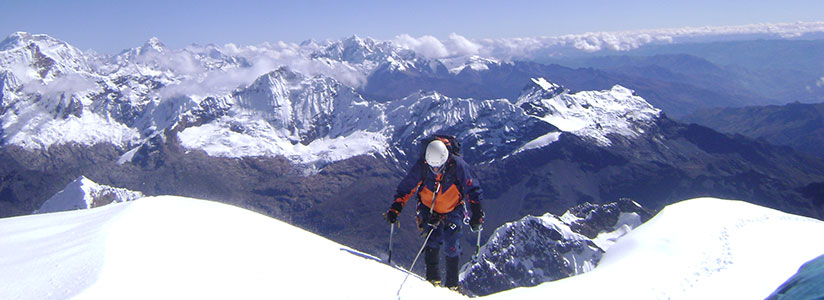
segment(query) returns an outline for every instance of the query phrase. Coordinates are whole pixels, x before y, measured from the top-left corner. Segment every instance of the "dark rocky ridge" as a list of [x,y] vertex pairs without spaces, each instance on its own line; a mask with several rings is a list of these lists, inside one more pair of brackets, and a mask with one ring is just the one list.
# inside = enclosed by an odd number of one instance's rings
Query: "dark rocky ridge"
[[[472,294],[482,296],[518,287],[534,286],[547,281],[552,281],[580,274],[597,265],[606,249],[602,249],[592,241],[599,233],[618,231],[620,235],[650,219],[652,215],[642,207],[636,205],[631,199],[623,198],[616,202],[602,205],[583,203],[572,208],[567,212],[579,219],[570,221],[548,213],[540,217],[527,216],[515,222],[508,223],[497,229],[491,240],[483,248],[477,261],[464,266],[462,273],[462,287]],[[620,214],[635,214],[628,223],[619,223]],[[567,230],[578,236],[568,235]]]
[[822,162],[816,158],[798,153],[789,148],[775,146],[741,136],[725,135],[697,125],[685,125],[663,118],[641,138],[629,140],[613,136],[613,146],[609,148],[595,147],[573,135],[565,134],[551,146],[527,152],[496,164],[480,166],[481,181],[486,183],[488,196],[507,205],[492,204],[497,211],[506,211],[505,215],[541,214],[547,211],[557,213],[584,201],[600,203],[623,197],[630,197],[650,209],[657,210],[670,203],[695,197],[706,196],[743,200],[792,213],[820,218],[824,215],[824,210],[813,198],[805,197],[801,189],[813,183],[822,182]]

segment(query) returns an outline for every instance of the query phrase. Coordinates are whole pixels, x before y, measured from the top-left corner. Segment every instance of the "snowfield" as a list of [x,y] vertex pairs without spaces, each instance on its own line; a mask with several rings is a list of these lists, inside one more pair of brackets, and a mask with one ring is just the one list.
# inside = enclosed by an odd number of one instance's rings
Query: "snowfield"
[[669,205],[653,218],[618,240],[605,254],[597,267],[591,272],[540,285],[534,288],[522,288],[494,295],[490,299],[526,299],[550,295],[562,299],[764,299],[798,270],[802,264],[824,253],[824,241],[820,237],[824,232],[824,221],[789,214],[744,202],[709,198],[698,198]]
[[[405,273],[374,260],[349,248],[269,217],[224,204],[180,197],[162,196],[82,210],[0,219],[0,299],[395,299]],[[658,215],[617,241],[605,255],[600,265],[589,273],[529,288],[521,288],[487,296],[491,299],[573,298],[587,299],[763,299],[788,278],[805,262],[824,253],[824,222],[781,212],[739,201],[702,198],[680,202],[667,207]],[[463,299],[460,294],[434,287],[412,275],[400,293],[400,299]]]

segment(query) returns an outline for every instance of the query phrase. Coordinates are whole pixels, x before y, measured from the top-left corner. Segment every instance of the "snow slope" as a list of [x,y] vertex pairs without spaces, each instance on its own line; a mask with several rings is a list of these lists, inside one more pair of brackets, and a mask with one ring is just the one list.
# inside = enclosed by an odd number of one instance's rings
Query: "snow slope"
[[[351,253],[349,248],[265,216],[220,203],[168,196],[144,198],[131,202],[114,204],[94,209],[4,219],[0,220],[0,299],[62,299],[75,297],[80,299],[394,299],[404,274],[391,267]],[[411,276],[402,292],[403,299],[445,299],[461,297],[445,289],[434,289],[426,283]]]
[[[276,220],[225,204],[178,197],[165,196],[147,198],[85,210],[0,219],[0,299],[273,299],[395,299],[404,273],[363,255],[354,255],[351,249]],[[824,233],[824,222],[788,214],[742,202],[704,198],[686,201],[666,207],[660,214],[619,240],[605,255],[600,265],[593,272],[531,288],[523,288],[491,295],[491,299],[528,299],[532,298],[647,299],[665,298],[682,299],[762,299],[796,271],[800,265],[821,253],[824,243],[819,237]],[[435,288],[412,276],[401,292],[401,299],[463,299],[460,295],[441,288]]]
[[493,295],[489,299],[526,299],[551,295],[560,299],[580,298],[599,299],[763,299],[797,271],[802,264],[824,253],[824,241],[820,237],[824,230],[824,222],[817,220],[785,213],[740,201],[721,200],[712,198],[700,198],[669,205],[653,218],[623,237],[606,252],[597,268],[591,272],[530,288],[522,288]]

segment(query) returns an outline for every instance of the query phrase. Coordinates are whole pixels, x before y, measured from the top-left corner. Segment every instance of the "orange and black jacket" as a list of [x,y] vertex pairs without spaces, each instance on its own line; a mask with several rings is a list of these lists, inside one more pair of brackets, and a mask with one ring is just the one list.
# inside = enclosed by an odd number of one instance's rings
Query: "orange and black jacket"
[[414,196],[420,186],[419,197],[421,202],[427,207],[432,208],[433,196],[440,182],[440,190],[435,198],[434,211],[443,214],[447,214],[463,203],[468,202],[470,205],[480,207],[482,195],[482,190],[479,183],[476,179],[469,166],[461,157],[450,155],[442,173],[437,175],[432,172],[422,158],[417,161],[397,187],[394,202],[389,209],[399,213],[410,198]]

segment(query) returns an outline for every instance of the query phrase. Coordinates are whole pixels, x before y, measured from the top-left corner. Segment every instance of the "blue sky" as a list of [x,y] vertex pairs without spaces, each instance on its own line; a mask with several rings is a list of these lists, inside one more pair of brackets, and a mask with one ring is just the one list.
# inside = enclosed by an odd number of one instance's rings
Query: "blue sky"
[[127,48],[139,46],[154,35],[171,48],[181,48],[188,44],[231,43],[246,45],[280,41],[299,42],[308,39],[334,39],[355,35],[389,40],[402,33],[414,36],[431,35],[442,39],[454,32],[468,38],[498,38],[552,36],[599,31],[613,31],[701,26],[740,25],[759,23],[778,23],[802,21],[824,21],[824,0],[753,1],[723,0],[716,1],[700,0],[671,2],[658,0],[620,1],[585,0],[579,1],[485,1],[420,0],[416,1],[344,1],[322,0],[292,1],[223,1],[205,0],[197,1],[149,0],[127,1],[79,0],[75,1],[3,0],[0,4],[0,37],[19,31],[47,34],[66,41],[83,50],[92,49],[102,53],[115,53]]

